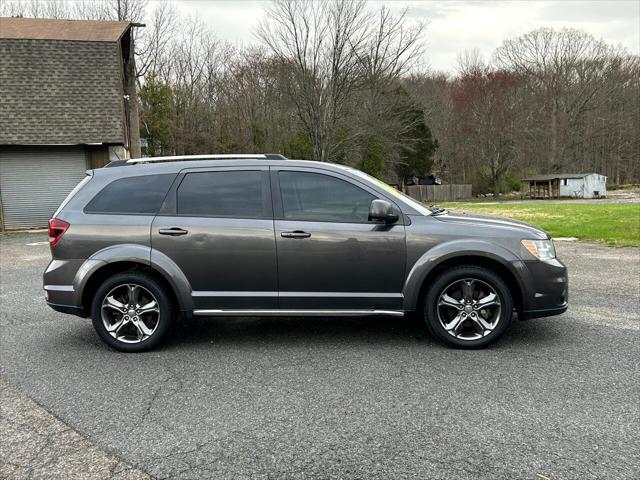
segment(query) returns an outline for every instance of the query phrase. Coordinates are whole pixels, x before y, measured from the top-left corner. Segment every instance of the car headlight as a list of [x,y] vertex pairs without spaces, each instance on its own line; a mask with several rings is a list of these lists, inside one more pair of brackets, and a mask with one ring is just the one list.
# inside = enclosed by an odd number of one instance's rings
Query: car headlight
[[554,259],[556,257],[555,248],[552,239],[544,240],[533,240],[525,239],[521,241],[522,246],[532,255],[538,259],[543,261],[548,260]]

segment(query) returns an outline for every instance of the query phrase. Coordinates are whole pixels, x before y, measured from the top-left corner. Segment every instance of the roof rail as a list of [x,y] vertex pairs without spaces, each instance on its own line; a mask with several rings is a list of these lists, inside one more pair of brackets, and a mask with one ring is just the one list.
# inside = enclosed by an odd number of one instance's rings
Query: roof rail
[[210,154],[208,155],[194,155],[176,156],[154,157],[150,157],[131,159],[127,160],[125,164],[140,164],[166,162],[188,161],[201,160],[230,159],[246,160],[251,159],[284,160],[287,158],[280,154]]
[[114,167],[127,165],[127,161],[125,160],[114,160],[105,165],[104,168]]

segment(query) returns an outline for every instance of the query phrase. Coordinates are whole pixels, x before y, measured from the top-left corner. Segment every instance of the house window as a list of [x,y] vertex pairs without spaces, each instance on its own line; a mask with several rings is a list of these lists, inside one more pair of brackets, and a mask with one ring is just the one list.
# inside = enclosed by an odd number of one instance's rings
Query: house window
[[562,179],[562,184],[563,186],[567,186],[568,184],[568,179]]

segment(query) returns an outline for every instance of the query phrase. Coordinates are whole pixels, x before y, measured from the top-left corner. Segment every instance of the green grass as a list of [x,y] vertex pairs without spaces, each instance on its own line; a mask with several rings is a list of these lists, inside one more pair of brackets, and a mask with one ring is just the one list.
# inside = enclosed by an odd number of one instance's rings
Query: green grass
[[461,210],[508,217],[520,220],[542,228],[553,237],[575,237],[581,240],[599,242],[614,246],[640,246],[640,204],[526,204],[474,203],[450,202],[442,205],[451,210]]

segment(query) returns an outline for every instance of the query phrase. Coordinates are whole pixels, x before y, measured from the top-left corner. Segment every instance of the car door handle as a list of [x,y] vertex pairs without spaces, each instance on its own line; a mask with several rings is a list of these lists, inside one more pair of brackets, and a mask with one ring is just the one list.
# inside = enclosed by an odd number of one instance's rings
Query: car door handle
[[294,238],[298,239],[307,238],[311,237],[311,234],[307,232],[301,231],[294,231],[290,232],[283,232],[281,233],[281,237],[288,238]]
[[161,235],[178,236],[185,235],[189,232],[188,231],[178,227],[173,227],[169,228],[165,228],[159,229],[158,233]]

